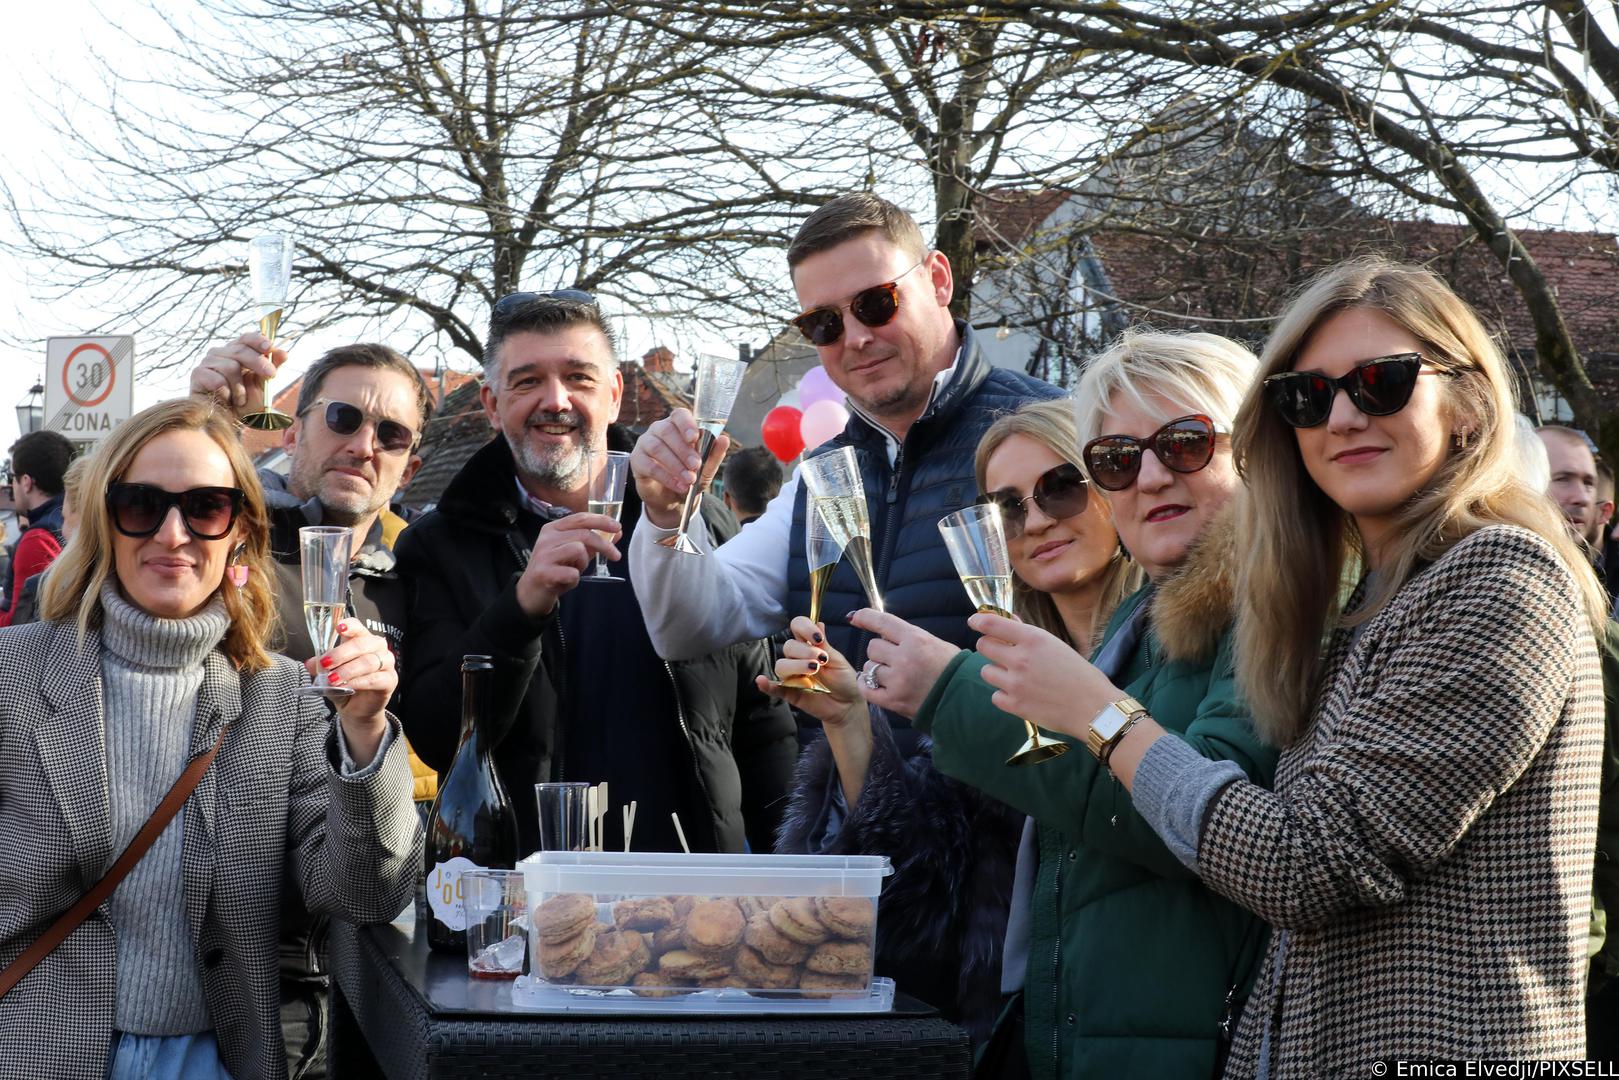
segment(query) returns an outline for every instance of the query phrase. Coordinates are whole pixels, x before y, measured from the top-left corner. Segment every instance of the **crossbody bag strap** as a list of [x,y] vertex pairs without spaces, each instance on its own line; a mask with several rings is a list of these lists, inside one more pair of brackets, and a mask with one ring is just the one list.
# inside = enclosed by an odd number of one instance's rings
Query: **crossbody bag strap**
[[109,897],[160,836],[196,787],[216,756],[229,728],[226,722],[211,748],[191,761],[110,869],[69,909],[64,913],[21,954],[0,972],[0,999],[4,996],[61,943]]

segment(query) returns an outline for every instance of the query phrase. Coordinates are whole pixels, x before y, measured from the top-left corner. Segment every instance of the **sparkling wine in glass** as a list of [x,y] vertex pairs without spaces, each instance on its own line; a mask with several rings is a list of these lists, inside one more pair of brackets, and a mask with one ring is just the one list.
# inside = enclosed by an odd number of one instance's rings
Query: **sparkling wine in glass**
[[[338,640],[336,625],[343,620],[346,609],[352,531],[348,527],[301,527],[299,533],[304,617],[316,657],[328,652]],[[321,671],[310,686],[301,687],[299,691],[332,699],[347,697],[354,692],[350,687],[330,684],[328,671]]]
[[[249,242],[248,259],[250,280],[253,298],[258,310],[260,332],[271,341],[272,349],[287,306],[290,288],[293,247],[292,236],[282,233],[269,233],[252,238]],[[261,430],[281,430],[291,425],[293,418],[273,407],[268,381],[263,385],[264,399],[261,408],[243,415],[243,425]]]
[[[701,356],[698,361],[693,412],[699,431],[697,447],[700,474],[715,440],[723,432],[748,365],[736,359],[716,356]],[[688,537],[689,523],[699,504],[706,485],[695,482],[685,497],[676,534],[657,542],[688,554],[701,554],[701,550]]]
[[841,544],[863,586],[869,605],[881,612],[884,608],[876,578],[866,498],[855,452],[852,447],[842,447],[810,458],[800,466],[800,475],[808,489],[812,507],[822,520],[831,536]]
[[[823,592],[843,554],[843,546],[827,527],[816,507],[815,500],[809,498],[805,515],[805,546],[810,578],[810,597],[809,620],[815,623],[820,623],[820,608]],[[813,674],[790,675],[780,680],[780,684],[789,688],[818,693],[830,693]]]
[[[606,515],[616,520],[620,518],[629,468],[630,456],[628,452],[612,451],[587,451],[587,468],[591,470],[587,496],[587,509],[589,513]],[[610,573],[605,556],[598,553],[594,559],[593,573],[582,576],[582,580],[621,581]]]
[[[1013,618],[1012,572],[1000,507],[992,503],[970,506],[942,518],[938,525],[948,552],[971,601],[979,612],[992,613],[1007,618]],[[1043,736],[1032,722],[1023,720],[1028,735],[1023,745],[1007,759],[1007,765],[1028,765],[1044,762],[1067,752],[1068,744]]]

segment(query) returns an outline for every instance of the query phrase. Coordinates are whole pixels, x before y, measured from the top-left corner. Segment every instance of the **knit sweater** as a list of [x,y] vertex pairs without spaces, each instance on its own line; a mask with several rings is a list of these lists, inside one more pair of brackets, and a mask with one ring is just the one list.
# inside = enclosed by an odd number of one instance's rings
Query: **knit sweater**
[[[110,581],[101,591],[103,712],[113,853],[122,852],[185,767],[205,658],[219,643],[228,629],[229,617],[218,598],[199,615],[183,619],[159,619],[129,604]],[[115,1028],[144,1035],[177,1035],[211,1030],[213,1024],[208,1013],[182,894],[182,818],[179,814],[119,886],[109,902],[117,943]]]

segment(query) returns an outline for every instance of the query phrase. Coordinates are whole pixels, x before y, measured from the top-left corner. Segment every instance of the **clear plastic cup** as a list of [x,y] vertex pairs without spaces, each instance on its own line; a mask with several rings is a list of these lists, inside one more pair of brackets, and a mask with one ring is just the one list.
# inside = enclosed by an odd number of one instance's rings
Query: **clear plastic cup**
[[523,874],[517,871],[476,869],[462,872],[460,882],[467,921],[466,933],[469,973],[473,978],[510,979],[522,974],[527,952],[529,918]]

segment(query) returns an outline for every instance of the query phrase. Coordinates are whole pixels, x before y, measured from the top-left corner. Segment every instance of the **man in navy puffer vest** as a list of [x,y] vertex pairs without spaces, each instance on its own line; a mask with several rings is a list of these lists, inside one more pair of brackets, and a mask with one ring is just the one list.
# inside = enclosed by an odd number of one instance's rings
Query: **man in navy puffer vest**
[[[787,252],[794,286],[827,375],[845,392],[852,416],[843,433],[807,456],[848,445],[855,448],[865,483],[877,580],[887,610],[952,643],[970,648],[975,637],[964,622],[973,612],[937,530],[938,519],[975,501],[974,455],[979,439],[993,420],[1031,399],[1061,397],[1059,389],[1021,372],[991,368],[968,325],[951,317],[952,270],[944,255],[927,250],[913,220],[903,210],[871,193],[852,193],[831,201],[808,217]],[[682,496],[696,476],[696,428],[688,411],[679,410],[651,426],[637,444],[631,461],[647,524],[632,539],[636,591],[656,650],[670,660],[698,655],[733,642],[772,635],[809,609],[809,584],[804,549],[805,497],[796,473],[759,518],[737,537],[701,559],[656,544],[674,531]],[[827,586],[822,605],[828,640],[858,668],[864,664],[869,635],[844,623],[843,614],[867,605],[858,580],[846,559]],[[905,752],[912,743],[907,720],[890,716]],[[725,451],[722,438],[707,467],[714,468]]]

